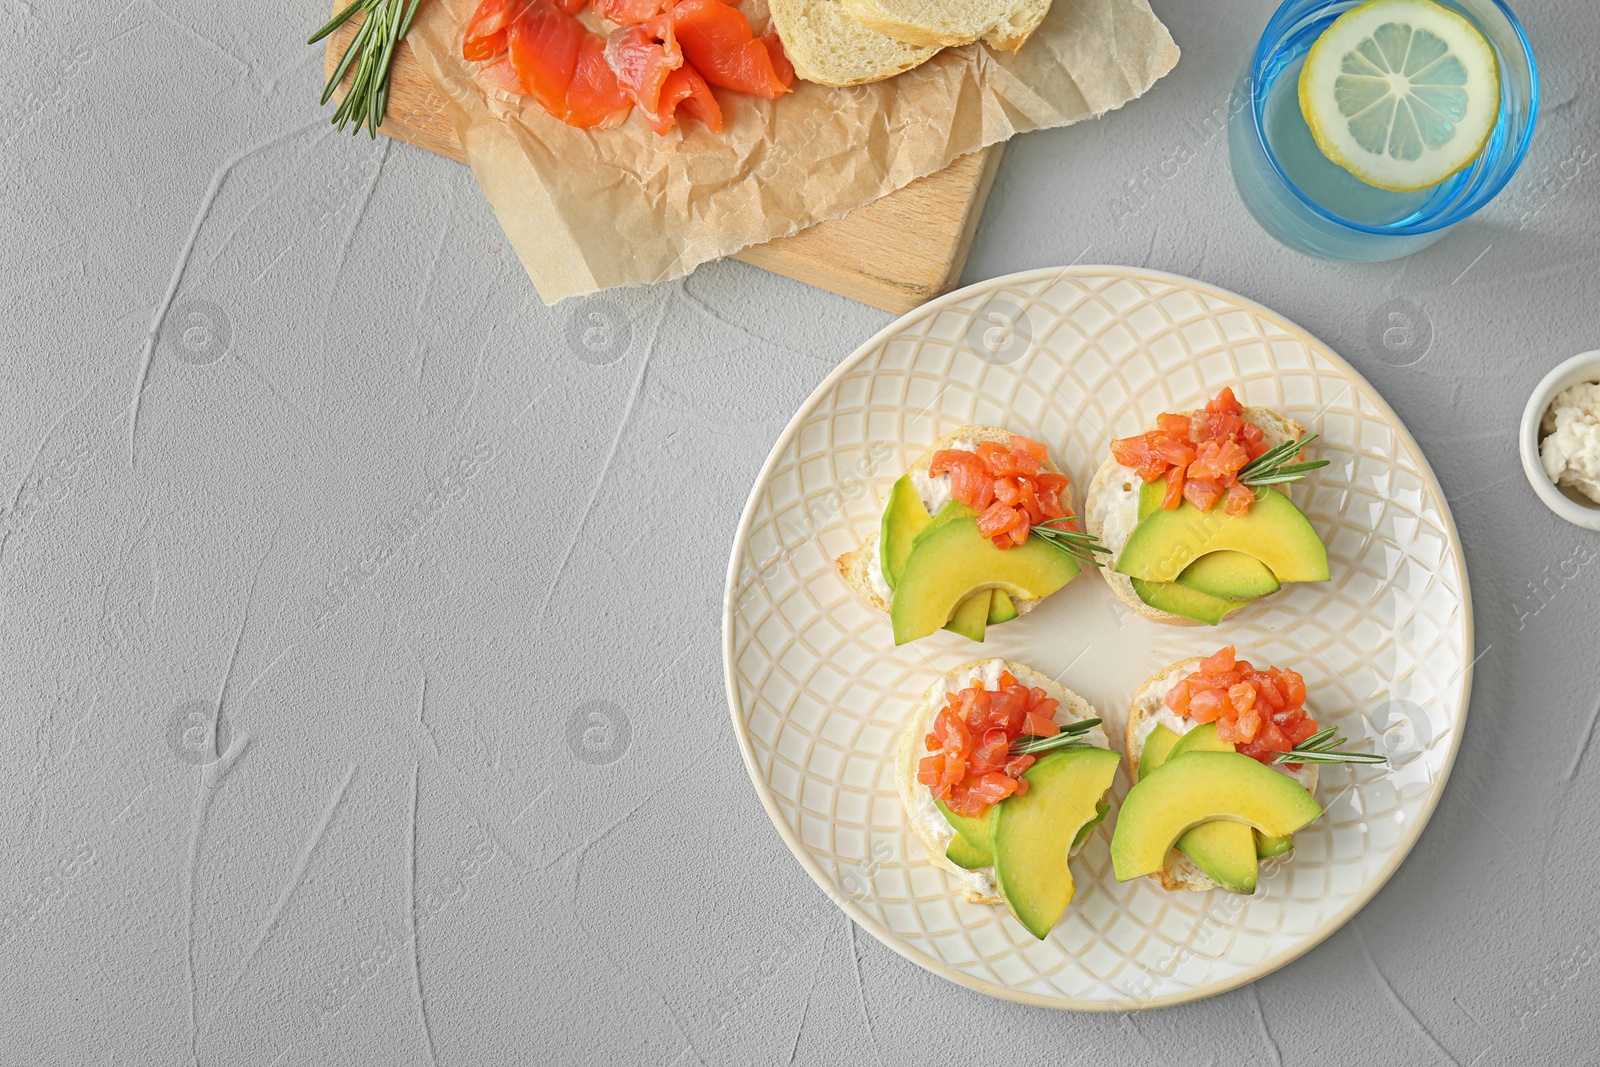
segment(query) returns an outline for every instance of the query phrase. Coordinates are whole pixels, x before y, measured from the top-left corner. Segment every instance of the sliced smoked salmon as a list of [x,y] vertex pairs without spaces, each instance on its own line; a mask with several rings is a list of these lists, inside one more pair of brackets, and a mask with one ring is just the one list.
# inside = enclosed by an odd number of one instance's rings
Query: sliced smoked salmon
[[649,117],[657,115],[663,87],[671,74],[684,65],[683,54],[672,37],[669,19],[666,29],[666,39],[658,40],[643,26],[635,25],[619,28],[608,36],[605,48],[605,57],[623,90]]
[[511,61],[511,57],[507,54],[480,70],[479,77],[493,87],[515,95],[526,95],[526,91]]
[[759,38],[767,48],[777,77],[786,86],[792,86],[795,77],[795,73],[792,63],[788,60],[775,26],[770,22]]
[[505,53],[508,48],[508,32],[510,24],[525,6],[523,0],[483,0],[468,23],[465,33],[463,48],[463,58],[474,61],[488,60]]
[[615,126],[624,120],[634,105],[605,59],[605,40],[587,30],[577,19],[555,7],[549,0],[535,0],[509,25],[508,40],[511,63],[522,86],[550,114],[568,124],[582,128]]
[[674,24],[674,31],[687,59],[709,84],[774,99],[789,91],[793,75],[790,67],[788,81],[780,77],[767,44],[756,37],[743,13],[721,0],[677,0],[668,12],[645,24],[654,30],[658,23],[670,17]]
[[[740,10],[723,0],[481,0],[465,30],[462,51],[466,59],[487,63],[478,73],[489,86],[520,95],[531,95],[547,112],[571,125],[586,128],[618,125],[636,104],[654,130],[662,135],[676,125],[678,113],[700,120],[714,134],[723,129],[722,109],[711,85],[773,98],[788,92],[796,76],[772,25],[757,36]],[[573,16],[592,3],[594,13],[619,27],[603,38]]]
[[611,22],[626,26],[645,22],[661,13],[668,0],[595,0],[594,10],[604,18]]
[[681,67],[674,70],[667,77],[661,92],[656,113],[645,112],[645,116],[657,134],[664,134],[675,126],[677,111],[700,120],[712,134],[720,133],[724,125],[720,106],[704,78],[690,65],[686,63]]

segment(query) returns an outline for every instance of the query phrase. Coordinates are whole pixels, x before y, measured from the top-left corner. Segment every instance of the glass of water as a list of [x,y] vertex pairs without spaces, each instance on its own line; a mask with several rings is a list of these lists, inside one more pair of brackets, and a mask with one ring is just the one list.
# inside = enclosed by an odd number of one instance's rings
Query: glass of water
[[1244,106],[1233,109],[1229,130],[1230,156],[1235,183],[1247,209],[1268,232],[1285,245],[1311,255],[1339,261],[1381,261],[1409,255],[1437,241],[1451,227],[1475,213],[1498,194],[1521,164],[1532,138],[1539,97],[1538,73],[1527,37],[1510,9],[1500,0],[1438,0],[1471,21],[1491,44],[1498,60],[1501,95],[1499,115],[1486,147],[1473,163],[1436,186],[1409,192],[1388,191],[1363,182],[1322,154],[1302,114],[1298,96],[1299,75],[1307,53],[1331,23],[1362,0],[1285,0],[1268,24],[1235,92]]

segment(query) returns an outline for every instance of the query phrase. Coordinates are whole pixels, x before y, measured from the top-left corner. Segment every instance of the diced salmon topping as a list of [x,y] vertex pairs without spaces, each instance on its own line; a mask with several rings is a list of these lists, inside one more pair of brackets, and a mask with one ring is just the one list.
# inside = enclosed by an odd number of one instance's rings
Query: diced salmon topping
[[1229,386],[1225,388],[1194,418],[1164,412],[1157,420],[1157,429],[1132,437],[1113,440],[1111,452],[1120,464],[1135,469],[1143,480],[1150,483],[1166,476],[1168,482],[1161,508],[1175,510],[1185,498],[1199,510],[1207,510],[1224,497],[1226,514],[1243,515],[1254,500],[1254,491],[1238,481],[1238,471],[1268,450],[1261,428],[1244,420],[1242,407]]
[[1000,675],[992,691],[979,684],[950,694],[923,741],[930,754],[921,759],[917,778],[956,815],[979,816],[987,807],[1009,796],[1027,792],[1022,776],[1037,758],[1031,755],[1011,755],[1011,745],[1021,736],[1054,736],[1061,731],[1054,718],[1059,703],[1041,688],[1022,686],[1008,670]]
[[1060,519],[1055,525],[1065,529],[1078,530],[1077,522],[1068,513],[1061,497],[1070,484],[1066,476],[1042,469],[1048,453],[1043,444],[1017,435],[1011,435],[1008,445],[985,441],[974,451],[947,448],[934,453],[929,468],[930,477],[949,473],[952,498],[978,512],[977,523],[980,532],[998,547],[1007,548],[1024,543],[1031,527]]
[[[1235,744],[1238,751],[1270,766],[1275,754],[1289,750],[1320,730],[1319,724],[1305,710],[1306,689],[1303,677],[1295,671],[1269,667],[1258,669],[1248,661],[1236,659],[1234,646],[1228,646],[1202,661],[1198,669],[1180,680],[1168,693],[1164,703],[1176,714],[1200,724],[1216,721],[1219,740]],[[1300,765],[1287,764],[1292,770]]]

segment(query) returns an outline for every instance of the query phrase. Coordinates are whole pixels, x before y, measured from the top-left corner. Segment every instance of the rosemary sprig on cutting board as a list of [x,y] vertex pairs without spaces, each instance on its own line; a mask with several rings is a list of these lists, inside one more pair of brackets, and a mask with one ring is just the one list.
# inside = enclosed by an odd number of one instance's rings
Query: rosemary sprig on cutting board
[[410,29],[422,0],[354,0],[308,39],[308,44],[316,44],[332,34],[360,12],[365,17],[325,86],[320,103],[325,106],[353,64],[356,70],[349,89],[331,121],[342,132],[348,123],[354,121],[353,135],[365,125],[373,139],[385,116],[391,68],[397,46]]

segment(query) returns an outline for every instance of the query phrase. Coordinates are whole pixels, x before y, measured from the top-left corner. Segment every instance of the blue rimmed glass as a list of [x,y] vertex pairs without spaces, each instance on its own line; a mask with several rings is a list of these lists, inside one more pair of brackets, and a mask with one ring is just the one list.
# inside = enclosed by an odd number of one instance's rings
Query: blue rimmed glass
[[1529,42],[1514,15],[1501,0],[1438,0],[1477,24],[1498,55],[1502,108],[1484,153],[1471,165],[1432,189],[1397,194],[1367,185],[1323,156],[1300,112],[1297,87],[1303,60],[1316,40],[1336,18],[1363,0],[1285,0],[1268,24],[1236,88],[1230,123],[1230,157],[1236,186],[1247,209],[1268,232],[1285,245],[1314,256],[1341,261],[1381,261],[1409,255],[1437,241],[1451,227],[1476,212],[1500,192],[1522,162],[1532,138],[1539,99],[1538,75]]

